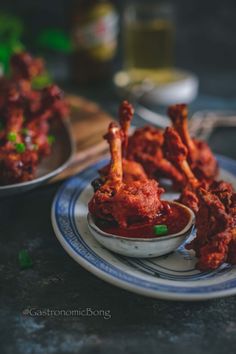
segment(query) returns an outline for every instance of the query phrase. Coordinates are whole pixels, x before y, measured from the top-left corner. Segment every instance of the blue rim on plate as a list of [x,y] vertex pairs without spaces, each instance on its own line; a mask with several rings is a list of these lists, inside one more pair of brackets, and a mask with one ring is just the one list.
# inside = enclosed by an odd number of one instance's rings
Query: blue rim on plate
[[[97,176],[97,170],[103,166],[106,161],[100,161],[65,182],[59,190],[54,200],[52,208],[52,222],[55,233],[61,244],[73,259],[86,269],[102,279],[112,284],[133,292],[152,297],[174,300],[202,300],[236,294],[236,267],[225,264],[215,271],[201,272],[195,270],[194,267],[196,260],[191,251],[186,251],[183,245],[175,253],[150,260],[133,259],[117,255],[105,249],[92,237],[87,227],[87,202],[91,195],[90,181]],[[217,156],[221,169],[233,179],[236,181],[236,161],[222,156]]]

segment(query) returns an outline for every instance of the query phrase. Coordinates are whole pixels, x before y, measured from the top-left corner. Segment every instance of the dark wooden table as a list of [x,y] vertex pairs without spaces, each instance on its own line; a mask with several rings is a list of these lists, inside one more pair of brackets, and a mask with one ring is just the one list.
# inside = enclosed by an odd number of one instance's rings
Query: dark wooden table
[[[100,353],[104,354],[129,353],[192,353],[235,353],[236,335],[236,297],[225,298],[202,302],[171,302],[146,298],[120,289],[105,283],[83,269],[69,257],[59,244],[53,232],[50,217],[51,205],[59,185],[59,184],[42,187],[34,191],[0,200],[0,280],[1,284],[0,311],[0,352],[4,354],[23,354]],[[221,129],[215,133],[210,142],[214,150],[236,159],[235,130],[229,129]],[[218,99],[202,96],[192,106],[192,110],[207,108],[236,108],[234,100]],[[57,310],[85,310],[87,309],[107,311],[110,315],[107,320],[102,316],[74,316],[58,315]],[[101,92],[97,95],[90,91],[90,98],[96,98],[111,113],[115,112],[118,100]],[[20,270],[18,263],[18,254],[21,249],[27,249],[31,255],[34,263],[32,269]]]

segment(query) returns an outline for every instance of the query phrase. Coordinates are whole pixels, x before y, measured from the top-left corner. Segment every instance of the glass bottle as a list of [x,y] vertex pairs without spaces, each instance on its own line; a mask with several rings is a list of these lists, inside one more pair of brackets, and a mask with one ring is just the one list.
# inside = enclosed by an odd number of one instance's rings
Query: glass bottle
[[118,15],[114,6],[110,1],[104,0],[81,0],[76,2],[77,5],[74,7],[72,23],[72,37],[74,46],[73,63],[73,77],[77,83],[88,83],[105,79],[111,74],[112,64],[116,51],[117,46],[118,24]]

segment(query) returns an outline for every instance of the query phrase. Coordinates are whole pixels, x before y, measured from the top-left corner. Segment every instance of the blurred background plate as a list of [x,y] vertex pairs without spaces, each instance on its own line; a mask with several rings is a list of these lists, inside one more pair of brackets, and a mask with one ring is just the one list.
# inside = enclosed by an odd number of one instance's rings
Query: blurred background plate
[[10,185],[0,186],[0,197],[7,196],[12,194],[25,192],[45,183],[65,170],[68,166],[72,158],[74,150],[74,144],[71,137],[69,122],[60,120],[58,120],[55,125],[51,127],[51,132],[55,137],[55,143],[53,144],[52,151],[51,155],[43,159],[37,168],[36,178],[31,181],[20,183]]
[[178,69],[173,69],[166,73],[162,73],[163,78],[158,82],[158,80],[153,80],[153,75],[147,79],[143,79],[137,74],[130,72],[121,71],[115,74],[113,81],[118,93],[121,97],[128,97],[133,100],[141,100],[147,104],[153,104],[167,105],[179,103],[190,103],[197,97],[199,82],[197,76],[190,72]]

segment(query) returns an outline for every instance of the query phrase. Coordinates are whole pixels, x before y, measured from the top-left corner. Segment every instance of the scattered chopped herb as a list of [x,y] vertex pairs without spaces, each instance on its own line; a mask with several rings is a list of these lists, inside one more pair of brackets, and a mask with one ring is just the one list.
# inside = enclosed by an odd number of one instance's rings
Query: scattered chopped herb
[[15,132],[9,132],[7,135],[7,140],[11,142],[15,142],[16,140],[17,135],[16,134]]
[[23,128],[22,131],[23,136],[24,135],[28,135],[29,134],[29,130],[27,128]]
[[15,146],[17,152],[20,153],[24,153],[26,148],[25,149],[25,144],[23,143],[17,143]]
[[163,225],[165,224],[161,225],[155,225],[153,228],[153,230],[155,234],[156,235],[160,236],[165,235],[168,233],[168,229],[167,225]]
[[36,90],[40,90],[44,88],[45,87],[50,86],[48,85],[52,84],[52,80],[48,74],[46,73],[41,75],[40,75],[33,78],[31,84],[33,89]]
[[54,135],[48,135],[48,138],[47,139],[49,144],[52,145],[55,141],[56,140]]
[[18,258],[21,269],[27,269],[32,267],[33,263],[31,258],[27,250],[24,249],[20,251],[18,255]]

